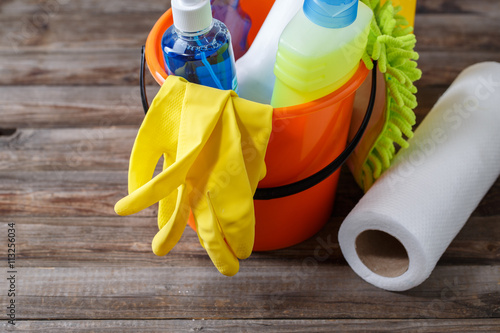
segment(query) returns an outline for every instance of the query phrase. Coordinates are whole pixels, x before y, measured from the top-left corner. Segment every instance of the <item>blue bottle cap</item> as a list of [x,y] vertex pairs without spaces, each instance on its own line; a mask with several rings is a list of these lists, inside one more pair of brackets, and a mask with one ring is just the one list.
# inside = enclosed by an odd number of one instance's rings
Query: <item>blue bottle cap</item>
[[330,28],[342,28],[350,25],[356,20],[358,8],[358,0],[305,0],[304,3],[303,10],[306,17],[314,23],[323,27]]

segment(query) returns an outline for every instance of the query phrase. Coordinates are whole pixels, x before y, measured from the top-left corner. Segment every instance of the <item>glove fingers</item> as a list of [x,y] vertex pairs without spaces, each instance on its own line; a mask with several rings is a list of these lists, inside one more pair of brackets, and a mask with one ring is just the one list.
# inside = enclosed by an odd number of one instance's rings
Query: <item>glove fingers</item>
[[171,192],[171,194],[164,198],[159,201],[158,216],[158,229],[162,229],[170,219],[174,213],[177,207],[178,195],[179,190]]
[[[237,118],[238,126],[241,136],[244,158],[245,156],[245,163],[252,188],[255,191],[258,181],[262,180],[266,174],[266,169],[264,159],[272,129],[273,108],[269,105],[264,105],[240,98],[233,98],[233,102]],[[246,110],[251,110],[251,112],[243,112]]]
[[253,194],[245,171],[240,173],[231,175],[230,181],[231,185],[230,191],[221,190],[216,193],[210,195],[212,212],[221,227],[225,240],[238,259],[247,259],[251,254],[253,249],[255,232],[255,220],[253,200]]
[[136,213],[154,204],[167,196],[185,182],[186,174],[190,167],[193,159],[188,157],[175,163],[148,182],[133,192],[116,203],[115,208],[116,213],[123,216]]
[[[159,256],[166,255],[179,241],[185,229],[189,215],[190,210],[188,204],[187,192],[185,189],[185,185],[181,185],[178,189],[177,198],[175,209],[168,221],[164,222],[159,221],[159,225],[163,223],[163,226],[155,236],[152,242],[152,249],[155,254]],[[159,212],[158,218],[164,218],[164,214]]]
[[197,224],[197,232],[201,242],[213,263],[220,273],[227,276],[233,276],[239,271],[239,264],[238,260],[225,241],[212,207],[208,193],[205,202],[206,207],[197,207],[196,211],[193,212],[196,218]]
[[[224,151],[218,154],[218,159],[215,169],[219,171],[214,173],[212,177],[219,178],[210,181],[209,184],[215,184],[210,187],[210,196],[213,212],[222,230],[225,240],[237,258],[244,259],[250,256],[253,249],[255,229],[255,222],[253,200],[253,194],[244,152],[245,149],[239,129],[235,125],[222,127],[221,146],[224,147]],[[225,123],[236,124],[237,120],[237,115],[228,107],[223,116]]]
[[161,153],[165,153],[165,158],[169,155],[175,157],[178,139],[178,130],[180,122],[182,105],[186,87],[185,80],[179,77],[172,76],[167,79],[154,99],[148,112],[139,130],[131,153],[129,171],[129,193],[131,193],[149,181],[153,176],[156,165]]
[[[176,191],[174,191],[169,195],[159,201],[158,216],[158,229],[162,229],[165,224],[167,223],[174,212],[175,211],[178,197],[178,193],[180,193],[179,189]],[[164,154],[163,170],[166,170],[175,160],[168,155]]]
[[133,148],[130,159],[128,177],[128,193],[130,194],[149,181],[153,176],[157,164],[162,155],[161,151],[152,150],[152,147],[144,147],[137,140]]

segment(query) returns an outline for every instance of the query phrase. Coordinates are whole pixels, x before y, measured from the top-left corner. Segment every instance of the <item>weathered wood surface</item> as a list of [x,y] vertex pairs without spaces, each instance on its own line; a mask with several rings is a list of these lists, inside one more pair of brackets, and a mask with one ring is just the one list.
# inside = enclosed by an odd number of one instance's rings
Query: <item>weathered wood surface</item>
[[[102,332],[132,333],[177,332],[185,331],[192,332],[241,332],[245,333],[262,332],[283,332],[292,333],[315,332],[378,332],[385,331],[410,333],[427,332],[439,333],[444,332],[493,332],[499,327],[500,323],[498,319],[454,320],[355,320],[349,319],[331,320],[207,320],[203,319],[188,320],[122,320],[82,321],[69,320],[63,321],[35,321],[19,322],[16,331],[21,332],[52,333],[65,333],[69,331],[74,332],[88,333],[97,331]],[[6,328],[6,324],[0,325],[0,327]]]
[[[143,115],[138,90],[139,50],[155,20],[168,8],[169,0],[121,1],[75,0],[1,0],[0,5],[0,228],[4,231],[6,222],[16,222],[18,247],[18,322],[15,330],[26,332],[162,332],[166,331],[267,332],[399,331],[404,332],[500,332],[500,179],[490,190],[463,229],[444,254],[430,278],[420,286],[404,293],[385,292],[366,283],[353,273],[342,257],[336,238],[340,224],[362,195],[348,171],[343,168],[332,219],[318,234],[301,244],[283,250],[254,254],[242,263],[240,273],[231,279],[217,273],[192,230],[187,227],[179,243],[167,257],[155,257],[149,245],[156,231],[156,205],[132,217],[118,218],[113,211],[113,204],[126,193],[128,157]],[[500,2],[496,0],[418,0],[416,31],[423,78],[417,83],[419,103],[416,113],[419,123],[462,69],[479,61],[500,61]],[[0,275],[0,307],[6,307],[6,280]],[[149,74],[147,82],[151,98],[159,88]],[[0,332],[12,329],[1,319]],[[0,249],[6,249],[6,238],[0,236]],[[327,256],[314,259],[318,249]],[[306,265],[315,259],[313,268]]]
[[[146,265],[152,267],[173,266],[178,265],[187,266],[210,265],[205,252],[201,247],[194,231],[187,227],[181,240],[170,255],[160,258],[151,253],[151,241],[157,230],[155,216],[135,216],[126,218],[112,217],[3,217],[3,226],[7,222],[15,222],[20,236],[19,245],[22,250],[19,254],[20,264],[24,267],[97,267],[118,266],[133,267],[139,265]],[[496,217],[472,217],[447,250],[440,261],[440,265],[496,265],[500,256],[500,232],[497,227],[498,221]],[[272,261],[284,260],[288,263],[300,264],[302,260],[319,254],[322,258],[321,262],[337,266],[346,266],[338,245],[337,232],[344,217],[332,217],[331,221],[311,239],[292,247],[277,251],[257,253],[243,263],[245,267],[258,267]]]
[[54,319],[187,319],[194,318],[217,319],[254,319],[258,318],[281,319],[340,319],[344,318],[363,319],[406,319],[435,318],[439,319],[468,318],[496,318],[500,317],[498,282],[499,266],[438,266],[433,273],[434,277],[410,291],[403,293],[390,293],[365,283],[347,266],[336,266],[324,263],[313,266],[306,260],[270,260],[261,265],[242,265],[238,274],[232,278],[222,276],[207,259],[197,265],[179,263],[159,267],[127,266],[93,267],[55,267],[51,268],[23,267],[17,269],[19,294],[16,298],[19,318],[27,320]]
[[[1,123],[3,128],[14,128],[69,127],[73,128],[78,127],[95,127],[133,125],[137,129],[145,115],[140,100],[139,87],[131,86],[110,87],[84,86],[75,87],[61,86],[54,87],[26,86],[17,86],[1,87],[0,92],[0,108],[2,112],[2,119]],[[159,88],[155,86],[148,86],[148,93],[154,96]]]
[[169,8],[170,1],[160,0],[150,0],[144,1],[128,0],[112,1],[90,0],[25,0],[21,1],[13,0],[4,0],[0,9],[0,14],[11,15],[31,15],[35,13],[54,13],[73,14],[77,11],[83,14],[116,14],[121,15],[129,13],[153,13],[160,14],[164,11]]

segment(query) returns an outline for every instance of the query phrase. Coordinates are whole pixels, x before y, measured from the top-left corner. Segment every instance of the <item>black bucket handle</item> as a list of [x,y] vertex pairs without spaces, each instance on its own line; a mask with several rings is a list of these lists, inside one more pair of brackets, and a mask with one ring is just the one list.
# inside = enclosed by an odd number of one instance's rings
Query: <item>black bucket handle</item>
[[[315,186],[330,176],[342,166],[347,160],[359,143],[368,125],[374,108],[377,86],[377,61],[373,62],[374,67],[372,71],[372,82],[369,103],[363,120],[357,132],[352,140],[347,146],[343,152],[329,164],[321,170],[314,174],[306,178],[293,183],[276,187],[264,188],[257,188],[256,192],[254,196],[254,200],[268,200],[286,197],[297,194]],[[141,52],[140,79],[140,87],[142,103],[145,115],[150,107],[147,99],[145,81],[145,48],[143,45]]]
[[149,108],[149,105],[146,92],[145,79],[145,62],[146,64],[145,57],[145,46],[143,45],[141,49],[141,54],[140,75],[140,83],[139,81],[140,87],[141,99],[144,112],[146,115]]

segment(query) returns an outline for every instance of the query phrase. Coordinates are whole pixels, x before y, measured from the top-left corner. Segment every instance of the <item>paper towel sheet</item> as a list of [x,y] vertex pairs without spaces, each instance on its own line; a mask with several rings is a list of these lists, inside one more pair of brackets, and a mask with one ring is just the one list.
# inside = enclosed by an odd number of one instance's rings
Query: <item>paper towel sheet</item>
[[416,131],[408,149],[401,150],[394,159],[393,166],[374,184],[344,221],[339,232],[340,247],[351,268],[361,277],[375,286],[392,291],[403,291],[418,285],[428,278],[443,253],[500,174],[500,63],[487,62],[474,65],[463,71],[436,104]]

